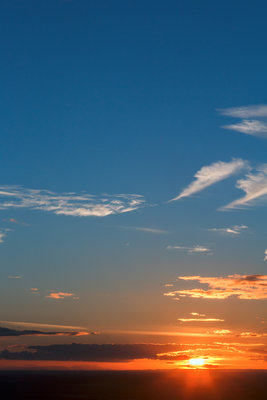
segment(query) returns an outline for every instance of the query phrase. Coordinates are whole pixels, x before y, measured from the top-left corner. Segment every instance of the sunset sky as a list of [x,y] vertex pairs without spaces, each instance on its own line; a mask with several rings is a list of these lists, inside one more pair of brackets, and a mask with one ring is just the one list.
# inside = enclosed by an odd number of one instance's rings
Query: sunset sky
[[1,51],[1,93],[0,272],[0,368],[154,369],[159,368],[267,368],[267,108],[266,1],[251,2],[231,1],[168,0],[164,1],[3,0],[0,7]]

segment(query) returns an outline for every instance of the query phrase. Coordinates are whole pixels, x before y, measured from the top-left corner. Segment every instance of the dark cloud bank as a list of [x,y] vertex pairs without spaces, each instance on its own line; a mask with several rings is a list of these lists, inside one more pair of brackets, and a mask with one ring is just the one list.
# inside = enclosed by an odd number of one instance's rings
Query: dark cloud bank
[[138,344],[76,344],[71,344],[50,345],[42,346],[29,346],[26,351],[16,352],[7,350],[3,350],[0,354],[0,359],[13,360],[32,360],[71,361],[84,361],[115,362],[139,359],[170,360],[184,360],[188,359],[188,356],[184,354],[169,354],[167,353],[178,351],[179,347],[175,345]]

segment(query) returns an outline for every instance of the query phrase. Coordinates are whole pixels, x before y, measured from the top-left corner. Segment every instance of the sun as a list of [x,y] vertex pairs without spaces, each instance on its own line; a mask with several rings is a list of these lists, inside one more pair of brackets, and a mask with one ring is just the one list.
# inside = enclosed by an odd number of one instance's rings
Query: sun
[[200,367],[205,365],[206,361],[205,359],[201,358],[191,358],[190,360],[189,358],[188,364],[191,366],[196,367]]

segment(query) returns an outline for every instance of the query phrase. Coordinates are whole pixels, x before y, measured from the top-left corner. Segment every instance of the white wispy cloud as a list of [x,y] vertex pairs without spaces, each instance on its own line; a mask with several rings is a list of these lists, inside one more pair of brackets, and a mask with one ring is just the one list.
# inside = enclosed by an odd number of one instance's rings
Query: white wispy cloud
[[263,104],[259,105],[254,105],[235,107],[231,108],[219,109],[220,114],[231,117],[242,118],[264,117],[267,117],[267,105]]
[[244,191],[245,192],[245,196],[233,201],[221,209],[222,210],[233,209],[238,208],[242,208],[246,206],[250,206],[255,204],[257,200],[261,199],[267,201],[267,164],[264,164],[257,168],[255,173],[251,172],[247,174],[245,178],[237,181],[236,187]]
[[6,231],[0,231],[0,243],[3,243],[4,241],[4,239],[6,235]]
[[9,274],[8,279],[22,279],[22,276],[20,275],[10,275]]
[[124,194],[96,196],[85,193],[65,193],[59,194],[46,190],[27,189],[19,186],[0,186],[0,209],[20,208],[24,208],[36,210],[41,210],[53,213],[59,215],[66,215],[84,217],[94,216],[98,217],[102,217],[114,214],[120,214],[136,210],[144,205],[145,203],[143,196],[135,194]]
[[207,254],[211,255],[212,254],[211,249],[203,246],[197,245],[192,247],[182,246],[173,246],[169,245],[165,248],[168,250],[184,250],[188,252],[189,253],[198,253]]
[[264,261],[267,261],[267,250],[266,248],[264,253],[265,257],[264,255]]
[[240,122],[223,126],[223,128],[240,132],[245,134],[267,138],[267,119],[266,121],[267,113],[267,105],[253,105],[251,106],[246,106],[231,108],[222,109],[218,111],[223,115],[234,118],[240,118],[241,120]]
[[224,234],[236,235],[240,235],[241,231],[248,228],[248,226],[244,225],[234,225],[234,226],[222,228],[210,228],[209,231],[212,231]]
[[243,120],[239,123],[233,124],[223,126],[223,128],[231,130],[234,130],[245,134],[258,136],[267,138],[267,125],[265,122],[257,120]]
[[240,159],[234,159],[229,162],[225,162],[219,161],[207,166],[202,167],[194,176],[195,180],[180,193],[179,195],[169,201],[175,201],[181,199],[181,198],[190,196],[220,181],[225,179],[238,172],[245,168],[248,168],[248,162],[244,160]]
[[171,233],[165,230],[152,228],[147,227],[129,226],[120,226],[120,228],[130,230],[139,231],[147,233],[158,234],[168,234]]

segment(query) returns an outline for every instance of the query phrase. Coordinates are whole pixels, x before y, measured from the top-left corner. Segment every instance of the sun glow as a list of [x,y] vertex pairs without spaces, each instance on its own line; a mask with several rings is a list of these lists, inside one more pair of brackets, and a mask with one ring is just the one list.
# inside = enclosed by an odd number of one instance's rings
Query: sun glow
[[202,358],[193,358],[189,360],[188,363],[190,366],[199,367],[204,366],[206,362],[206,360]]

